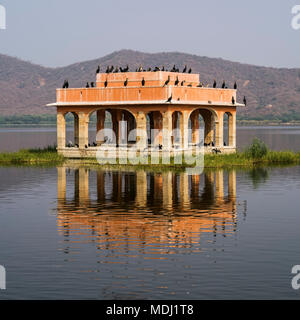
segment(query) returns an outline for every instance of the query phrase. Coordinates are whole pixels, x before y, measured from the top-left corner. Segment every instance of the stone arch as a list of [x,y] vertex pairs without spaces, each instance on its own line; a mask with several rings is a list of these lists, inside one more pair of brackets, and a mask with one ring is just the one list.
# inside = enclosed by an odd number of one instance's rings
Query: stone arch
[[105,137],[105,129],[109,129],[113,130],[114,134],[114,138],[112,143],[128,145],[126,144],[131,143],[136,143],[134,135],[130,135],[131,138],[128,142],[129,132],[136,129],[136,119],[135,115],[130,110],[121,108],[96,108],[89,112],[88,117],[90,118],[95,112],[96,116],[95,120],[96,124],[95,134],[89,136],[89,145],[94,147],[102,144],[107,141],[109,137]]
[[201,142],[200,127],[200,123],[199,118],[202,117],[204,130],[203,131],[203,140],[204,146],[215,146],[215,139],[214,126],[218,119],[218,115],[214,110],[210,108],[205,108],[199,107],[196,108],[190,113],[189,118],[190,129],[191,135],[190,133],[189,141],[193,144],[197,144]]
[[[62,117],[61,121],[62,123],[63,129],[62,127],[61,147],[79,147],[79,116],[77,112],[73,111],[65,111],[61,113]],[[69,117],[67,116],[70,115]],[[72,128],[74,129],[69,129]]]

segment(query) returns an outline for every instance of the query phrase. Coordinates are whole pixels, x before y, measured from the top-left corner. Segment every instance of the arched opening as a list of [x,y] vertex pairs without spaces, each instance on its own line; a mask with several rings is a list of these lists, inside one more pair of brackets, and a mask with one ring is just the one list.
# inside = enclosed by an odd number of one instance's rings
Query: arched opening
[[203,143],[205,147],[211,147],[215,146],[215,122],[216,116],[211,110],[199,108],[195,110],[190,114],[189,121],[189,144],[198,145]]
[[115,144],[118,146],[124,146],[131,145],[136,143],[136,136],[133,131],[130,135],[130,132],[136,129],[136,121],[134,116],[129,111],[122,109],[102,109],[93,111],[90,115],[90,119],[89,123],[93,125],[89,129],[89,147],[94,147],[99,146],[104,143]]
[[162,118],[162,114],[158,111],[150,111],[146,116],[147,126],[148,146],[150,146],[157,147],[162,145],[162,125],[163,123]]
[[224,115],[223,122],[223,126],[224,130],[223,132],[224,146],[229,146],[233,147],[235,146],[234,131],[234,121],[233,116],[231,112],[225,112]]
[[71,147],[79,147],[79,118],[77,113],[75,112],[68,112],[64,114],[65,124],[65,146],[70,148]]
[[171,136],[172,141],[172,145],[174,148],[178,148],[181,146],[182,142],[182,137],[181,130],[183,118],[182,113],[179,111],[174,111],[172,114],[172,138]]

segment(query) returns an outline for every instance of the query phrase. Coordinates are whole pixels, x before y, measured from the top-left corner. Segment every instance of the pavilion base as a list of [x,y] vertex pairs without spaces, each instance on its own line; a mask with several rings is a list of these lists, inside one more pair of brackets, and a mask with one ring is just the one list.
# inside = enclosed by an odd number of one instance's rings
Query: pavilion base
[[[58,148],[57,152],[62,155],[66,158],[80,159],[89,158],[96,158],[98,147],[90,147],[82,149],[73,147],[68,147],[64,148]],[[160,150],[153,148],[148,148],[143,150],[138,153],[145,156],[148,152],[148,155],[153,154],[159,156],[166,154],[170,154],[171,158],[173,156],[179,155],[187,151],[196,151],[192,146],[188,149],[180,149]],[[236,147],[225,146],[220,148],[218,147],[204,147],[204,154],[229,154],[236,153]],[[110,147],[109,150],[116,152],[116,158],[124,158],[129,153],[133,151],[133,148],[121,147],[122,148],[114,147]]]

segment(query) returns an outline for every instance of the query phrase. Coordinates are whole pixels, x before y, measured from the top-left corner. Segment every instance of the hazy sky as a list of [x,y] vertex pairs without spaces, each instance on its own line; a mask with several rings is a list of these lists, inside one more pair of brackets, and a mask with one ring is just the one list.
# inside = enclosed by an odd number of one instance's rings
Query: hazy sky
[[253,64],[278,67],[300,67],[300,30],[294,30],[291,26],[292,15],[291,10],[294,5],[300,4],[300,0],[181,0],[83,0],[0,0],[0,4],[6,6],[7,16],[7,30],[0,30],[0,53],[11,55],[46,66],[62,66],[81,61],[98,58],[120,49],[131,49],[148,52],[177,51],[212,57],[221,57],[225,59]]

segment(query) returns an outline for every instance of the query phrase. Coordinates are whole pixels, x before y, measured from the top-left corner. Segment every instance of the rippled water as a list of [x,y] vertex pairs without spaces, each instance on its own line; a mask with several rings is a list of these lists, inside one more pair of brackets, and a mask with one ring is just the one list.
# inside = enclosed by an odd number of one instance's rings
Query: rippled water
[[[267,143],[270,148],[276,150],[287,150],[300,151],[300,127],[237,127],[237,146],[240,150],[251,143],[254,137],[258,137]],[[56,128],[0,128],[0,151],[18,151],[19,149],[40,147],[41,148],[56,144]],[[73,132],[71,128],[67,128],[66,141],[74,141],[73,136]],[[95,141],[95,132],[92,130],[89,131],[90,142]],[[225,127],[224,132],[226,137],[226,129]]]
[[135,172],[103,171],[96,168],[74,167],[42,168],[10,167],[0,169],[0,264],[7,268],[7,291],[0,291],[0,299],[173,299],[286,298],[299,299],[300,293],[291,288],[291,267],[300,262],[299,237],[300,214],[299,209],[300,167],[228,171],[209,171],[197,176],[189,176],[184,173],[165,172],[159,173],[139,171]]

